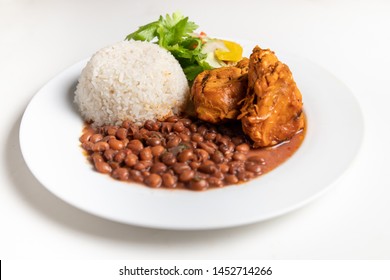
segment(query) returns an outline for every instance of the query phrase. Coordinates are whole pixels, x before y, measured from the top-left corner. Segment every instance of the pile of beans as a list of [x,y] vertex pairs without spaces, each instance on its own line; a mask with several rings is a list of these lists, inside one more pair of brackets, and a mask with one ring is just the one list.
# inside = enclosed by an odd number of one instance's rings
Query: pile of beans
[[162,122],[156,121],[147,121],[140,127],[129,121],[124,121],[121,126],[111,126],[93,127],[87,124],[80,139],[81,145],[87,152],[90,160],[98,172],[108,174],[118,180],[142,183],[154,188],[162,187],[169,188],[186,188],[194,190],[203,190],[213,187],[217,187],[244,182],[262,174],[262,167],[265,163],[263,158],[256,156],[247,156],[251,148],[241,130],[230,126],[214,126],[210,124],[188,118],[173,116]]

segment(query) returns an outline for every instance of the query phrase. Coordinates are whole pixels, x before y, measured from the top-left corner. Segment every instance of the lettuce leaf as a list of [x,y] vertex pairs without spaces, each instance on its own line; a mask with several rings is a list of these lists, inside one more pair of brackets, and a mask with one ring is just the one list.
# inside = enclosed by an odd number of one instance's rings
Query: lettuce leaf
[[168,13],[165,17],[160,16],[159,20],[140,27],[134,32],[126,36],[125,40],[134,40],[147,41],[155,43],[169,51],[178,61],[183,69],[188,81],[193,81],[198,74],[203,71],[212,68],[205,60],[207,55],[200,52],[203,44],[201,39],[193,35],[193,32],[199,27],[194,22],[190,21],[188,17],[185,17],[176,11],[171,17]]

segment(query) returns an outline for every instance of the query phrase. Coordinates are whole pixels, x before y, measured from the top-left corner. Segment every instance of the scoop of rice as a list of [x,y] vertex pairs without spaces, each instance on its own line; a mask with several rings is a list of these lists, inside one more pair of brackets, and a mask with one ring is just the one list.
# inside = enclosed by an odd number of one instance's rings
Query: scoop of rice
[[147,119],[162,119],[170,115],[178,113],[183,109],[189,99],[189,86],[184,73],[177,60],[166,50],[153,43],[138,41],[123,41],[104,48],[95,53],[81,73],[75,94],[75,101],[79,108],[82,116],[88,121],[93,121],[95,125],[111,124],[116,126],[126,119],[142,125]]

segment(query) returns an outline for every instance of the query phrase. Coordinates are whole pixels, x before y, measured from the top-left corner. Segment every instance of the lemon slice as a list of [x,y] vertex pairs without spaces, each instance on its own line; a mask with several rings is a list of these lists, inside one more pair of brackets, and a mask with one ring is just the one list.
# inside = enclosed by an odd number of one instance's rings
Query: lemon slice
[[230,41],[222,40],[224,44],[228,50],[219,48],[214,51],[215,55],[219,60],[224,61],[236,62],[242,59],[242,55],[243,51],[242,47],[238,44],[234,42]]

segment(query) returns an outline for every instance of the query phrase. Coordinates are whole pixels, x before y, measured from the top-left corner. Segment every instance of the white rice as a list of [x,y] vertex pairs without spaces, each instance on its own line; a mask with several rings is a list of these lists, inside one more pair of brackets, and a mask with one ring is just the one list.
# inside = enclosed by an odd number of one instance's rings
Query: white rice
[[187,103],[189,96],[189,88],[187,80],[179,63],[169,52],[153,43],[138,41],[122,41],[102,49],[94,54],[82,72],[75,93],[75,102],[78,106],[82,116],[85,120],[94,122],[97,126],[106,124],[117,125],[127,119],[140,125],[149,119],[163,119],[170,115],[179,113]]

